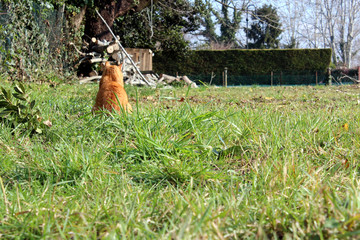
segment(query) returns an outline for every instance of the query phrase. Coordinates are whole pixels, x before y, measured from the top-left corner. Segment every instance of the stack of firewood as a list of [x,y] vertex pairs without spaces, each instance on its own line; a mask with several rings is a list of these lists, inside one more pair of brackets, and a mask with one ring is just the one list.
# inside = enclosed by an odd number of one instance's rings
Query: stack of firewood
[[[119,45],[114,41],[110,42],[105,40],[101,41],[96,39],[97,38],[92,38],[90,44],[85,44],[85,48],[83,48],[83,51],[76,49],[82,57],[80,64],[89,66],[83,69],[92,69],[91,66],[97,63],[103,63],[107,61],[121,62],[123,63],[122,70],[123,71],[125,84],[140,86],[147,86],[154,87],[164,85],[171,85],[176,83],[178,84],[189,85],[193,88],[197,87],[196,83],[190,80],[187,76],[175,77],[164,74],[158,75],[154,73],[149,73],[143,74],[143,77],[136,70],[139,66],[139,62],[135,63],[135,67],[122,51]],[[97,81],[101,79],[101,74],[94,70],[85,72],[85,74],[79,74],[80,78],[80,83],[87,83]],[[143,78],[145,76],[145,81]]]

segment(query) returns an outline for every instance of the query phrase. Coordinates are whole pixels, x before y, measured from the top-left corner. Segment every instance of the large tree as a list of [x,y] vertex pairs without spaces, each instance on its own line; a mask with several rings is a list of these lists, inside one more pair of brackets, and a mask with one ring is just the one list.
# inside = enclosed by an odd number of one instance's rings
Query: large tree
[[170,51],[180,53],[185,51],[188,47],[189,43],[184,38],[184,34],[193,32],[199,28],[199,23],[200,19],[199,12],[195,4],[188,0],[180,0],[174,1],[162,0],[158,0],[157,3],[143,11],[133,14],[128,14],[115,20],[114,30],[117,35],[121,36],[121,41],[123,45],[128,47],[147,48],[157,50]]
[[[98,8],[100,13],[104,18],[111,28],[115,20],[115,19],[126,14],[130,12],[138,12],[151,4],[151,0],[116,0],[118,1],[112,0],[94,0],[94,7]],[[93,13],[95,12],[91,9],[89,9],[85,15],[85,24],[84,35],[91,36],[101,39],[111,40],[112,37],[107,28],[98,16]]]
[[342,65],[347,67],[351,67],[352,56],[357,54],[358,49],[354,51],[354,41],[359,34],[360,30],[357,23],[360,19],[360,4],[359,0],[323,0],[318,4],[320,11],[320,16],[324,19],[326,32],[323,33],[323,36],[328,36],[327,40],[329,44],[333,51],[333,63],[338,65]]
[[360,59],[360,25],[358,23],[360,20],[360,0],[299,0],[295,1],[291,0],[271,0],[277,4],[285,31],[282,38],[289,42],[293,37],[299,43],[299,47],[306,48],[332,48],[332,60],[335,65],[350,67],[356,66],[360,63],[359,59],[356,63],[357,58]]
[[[210,45],[214,43],[224,45],[235,47],[239,47],[240,45],[239,41],[237,40],[236,35],[240,28],[241,16],[250,0],[232,1],[234,0],[217,0],[213,1],[207,0],[196,0],[195,4],[199,6],[203,19],[202,21],[203,29],[200,34],[205,37],[208,44]],[[216,5],[220,5],[221,9],[219,10],[215,9],[214,1]],[[215,33],[218,26],[220,29],[220,34]]]
[[237,9],[236,5],[233,6],[233,14],[232,18],[230,18],[229,13],[229,4],[232,2],[229,0],[221,0],[222,7],[221,9],[222,17],[218,17],[220,25],[221,37],[220,36],[221,41],[227,44],[235,43],[236,39],[236,34],[240,27],[241,15],[241,11]]
[[111,40],[112,36],[95,11],[97,9],[112,29],[115,19],[126,14],[138,12],[142,10],[150,5],[155,3],[158,0],[79,0],[65,0],[66,4],[71,7],[73,6],[77,7],[81,9],[78,14],[72,17],[73,27],[79,27],[84,18],[84,37],[86,38],[91,37],[95,37],[101,40],[105,39],[107,40]]
[[265,49],[274,48],[279,48],[279,37],[282,32],[280,21],[280,19],[275,8],[271,5],[264,4],[262,8],[256,9],[252,17],[253,22],[249,29],[245,28],[246,33],[248,38],[253,40],[253,42],[248,44],[248,48],[267,48]]

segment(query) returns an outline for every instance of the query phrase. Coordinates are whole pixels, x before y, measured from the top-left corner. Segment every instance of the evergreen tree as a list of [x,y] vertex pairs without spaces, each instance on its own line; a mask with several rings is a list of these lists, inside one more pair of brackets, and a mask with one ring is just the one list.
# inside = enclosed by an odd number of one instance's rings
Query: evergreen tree
[[221,35],[220,39],[223,43],[228,44],[236,44],[236,32],[239,30],[241,18],[241,14],[239,10],[237,10],[235,6],[233,10],[233,15],[232,19],[230,19],[229,14],[229,6],[230,0],[222,0],[222,17],[218,19],[220,26]]
[[244,28],[248,38],[254,42],[248,44],[248,48],[251,49],[257,48],[258,49],[264,49],[278,48],[280,39],[279,38],[280,34],[282,33],[280,21],[280,19],[275,8],[271,5],[265,5],[255,11],[252,17],[253,22],[249,29]]
[[[202,20],[202,24],[204,29],[201,33],[206,39],[208,44],[214,43],[221,43],[219,44],[238,46],[236,38],[236,34],[240,28],[241,15],[242,11],[237,9],[235,5],[230,7],[231,0],[221,0],[221,12],[216,11],[212,6],[211,0],[200,1],[202,0],[198,0],[194,2],[201,10]],[[220,28],[220,35],[216,34],[215,30],[218,25]],[[232,17],[230,17],[230,13],[229,9],[232,9]]]
[[200,11],[200,12],[202,19],[202,24],[205,29],[201,31],[201,35],[205,37],[207,39],[208,43],[213,42],[217,42],[219,41],[219,37],[216,33],[215,31],[216,27],[216,23],[214,22],[212,18],[213,14],[211,13],[215,10],[212,9],[212,5],[209,0],[205,0],[204,2],[201,0],[195,0],[195,4]]

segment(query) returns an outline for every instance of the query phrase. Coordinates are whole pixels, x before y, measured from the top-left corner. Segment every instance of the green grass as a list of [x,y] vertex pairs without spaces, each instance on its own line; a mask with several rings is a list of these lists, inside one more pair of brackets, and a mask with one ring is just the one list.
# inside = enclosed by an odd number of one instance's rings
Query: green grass
[[33,85],[28,85],[44,120],[50,120],[53,126],[43,134],[31,136],[20,127],[13,129],[5,124],[0,125],[0,238],[9,239],[190,239],[304,239],[355,238],[360,232],[360,198],[358,161],[360,157],[360,92],[357,86],[319,87],[251,87],[183,89],[179,88],[170,90],[126,87],[134,112],[130,115],[92,116],[91,111],[98,85]]

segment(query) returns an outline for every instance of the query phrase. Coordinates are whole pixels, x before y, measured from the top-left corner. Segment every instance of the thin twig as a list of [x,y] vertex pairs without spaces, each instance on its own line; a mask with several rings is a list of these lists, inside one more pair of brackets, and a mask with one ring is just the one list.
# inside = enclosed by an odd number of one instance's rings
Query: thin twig
[[84,53],[79,50],[78,49],[75,45],[75,44],[71,42],[68,44],[74,46],[75,50],[81,55],[84,56],[87,54],[85,53]]

